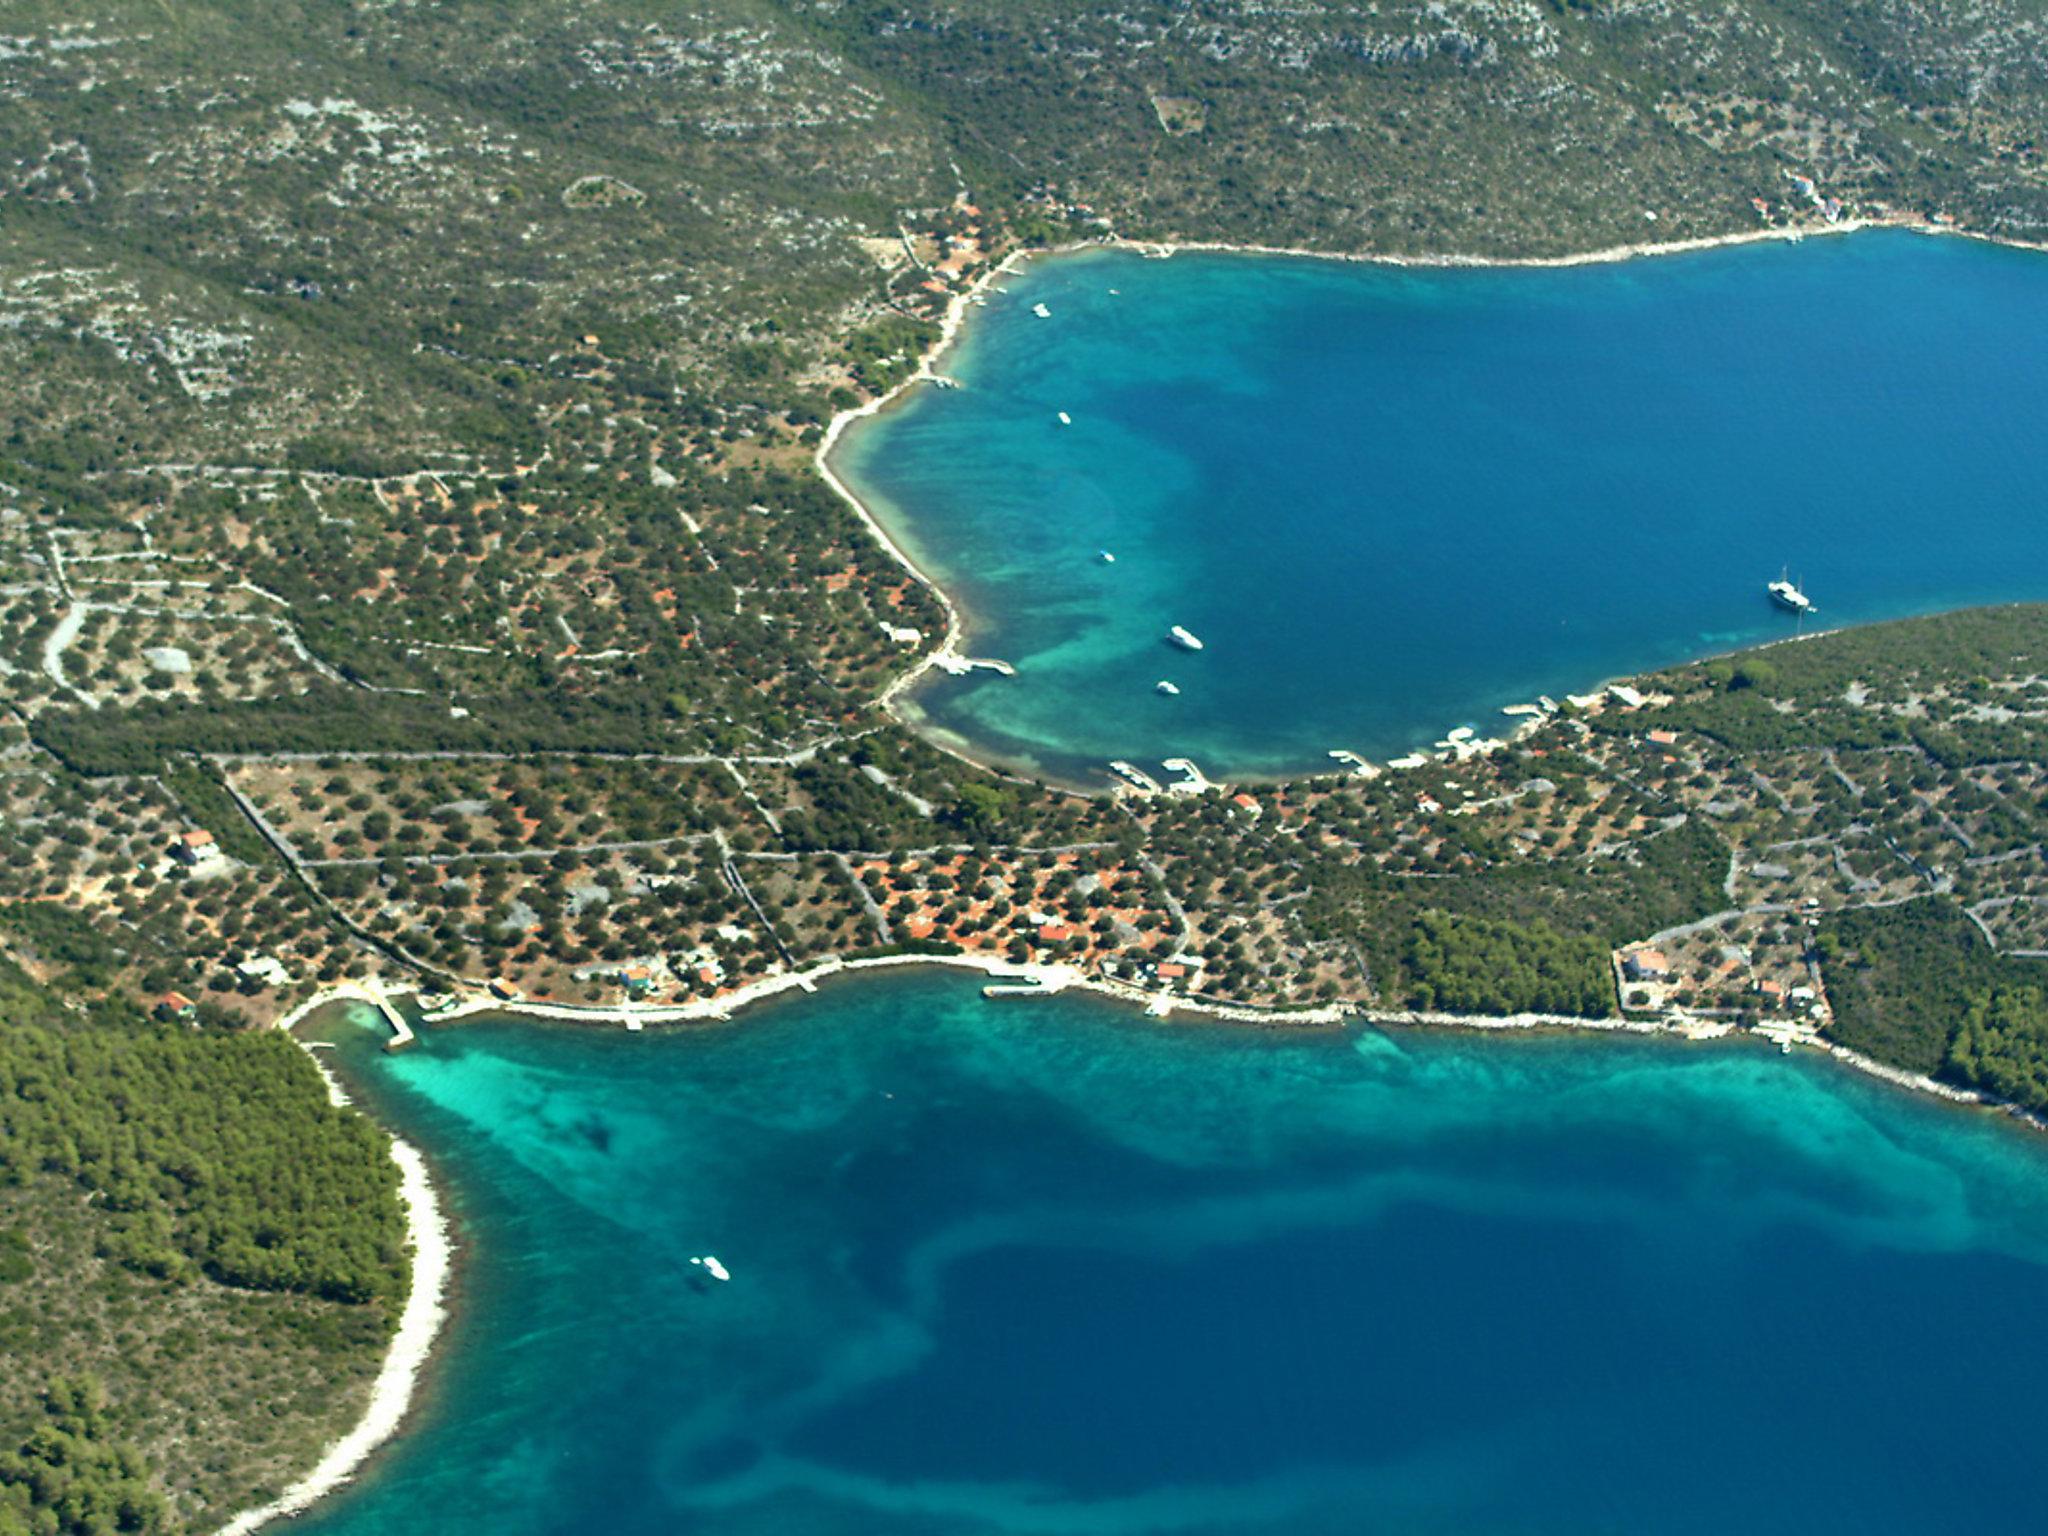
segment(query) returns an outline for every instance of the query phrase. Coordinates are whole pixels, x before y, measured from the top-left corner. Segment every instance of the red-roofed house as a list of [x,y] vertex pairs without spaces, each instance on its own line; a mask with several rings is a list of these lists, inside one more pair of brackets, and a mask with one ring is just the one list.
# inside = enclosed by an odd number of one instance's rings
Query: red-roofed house
[[1623,970],[1628,979],[1636,981],[1659,981],[1667,979],[1670,973],[1668,959],[1662,951],[1653,949],[1639,949],[1627,953],[1623,960]]
[[184,832],[172,847],[171,852],[173,858],[189,866],[196,866],[221,856],[214,834],[202,828]]
[[153,1011],[158,1018],[167,1021],[190,1022],[196,1020],[197,1009],[196,1004],[183,994],[174,991],[166,994],[157,1002]]

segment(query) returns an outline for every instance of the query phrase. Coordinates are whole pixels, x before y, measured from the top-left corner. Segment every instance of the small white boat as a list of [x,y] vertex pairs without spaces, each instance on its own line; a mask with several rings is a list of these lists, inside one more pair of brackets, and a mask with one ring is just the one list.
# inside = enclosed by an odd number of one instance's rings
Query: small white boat
[[1060,411],[1056,413],[1059,424],[1063,426],[1071,425],[1071,417],[1066,411]]
[[1042,302],[1033,304],[1032,313],[1039,318],[1049,318],[1051,313],[1047,306]]
[[1106,564],[1115,564],[1115,557],[1113,553],[1106,550],[1102,550],[1098,552],[1101,563]]
[[1170,696],[1178,696],[1181,691],[1175,684],[1167,680],[1161,680],[1155,686],[1158,693]]
[[1204,649],[1204,643],[1190,631],[1184,627],[1176,624],[1170,627],[1168,634],[1172,642],[1190,651],[1200,651]]
[[717,1257],[710,1255],[692,1257],[689,1262],[693,1265],[701,1266],[715,1279],[722,1282],[731,1280],[730,1273]]

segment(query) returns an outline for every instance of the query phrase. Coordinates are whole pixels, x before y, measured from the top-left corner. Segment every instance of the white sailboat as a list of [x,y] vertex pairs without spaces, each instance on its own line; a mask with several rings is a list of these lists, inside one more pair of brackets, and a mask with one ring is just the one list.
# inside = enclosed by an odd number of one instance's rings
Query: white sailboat
[[1772,601],[1781,607],[1797,615],[1803,616],[1814,612],[1814,605],[1798,585],[1791,581],[1786,573],[1782,571],[1778,580],[1767,583],[1767,593]]

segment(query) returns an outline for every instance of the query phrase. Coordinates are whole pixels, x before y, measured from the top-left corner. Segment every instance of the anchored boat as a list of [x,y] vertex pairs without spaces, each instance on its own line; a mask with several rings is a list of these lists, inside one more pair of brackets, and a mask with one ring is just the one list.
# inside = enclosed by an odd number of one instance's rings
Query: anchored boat
[[1801,616],[1815,612],[1814,605],[1805,593],[1782,572],[1778,580],[1767,583],[1767,593],[1774,603],[1788,611]]

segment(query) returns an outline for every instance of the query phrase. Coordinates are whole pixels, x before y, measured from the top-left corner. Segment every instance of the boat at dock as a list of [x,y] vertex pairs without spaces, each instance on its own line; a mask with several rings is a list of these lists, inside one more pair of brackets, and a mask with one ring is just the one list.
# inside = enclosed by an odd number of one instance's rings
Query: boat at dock
[[1160,680],[1155,686],[1156,691],[1162,695],[1177,696],[1182,692],[1175,684],[1167,680]]
[[1772,601],[1780,607],[1797,615],[1806,615],[1815,611],[1813,603],[1802,590],[1781,570],[1781,578],[1767,583],[1767,593]]
[[1168,632],[1169,640],[1187,650],[1199,652],[1205,648],[1203,641],[1183,626],[1177,624],[1170,627]]

